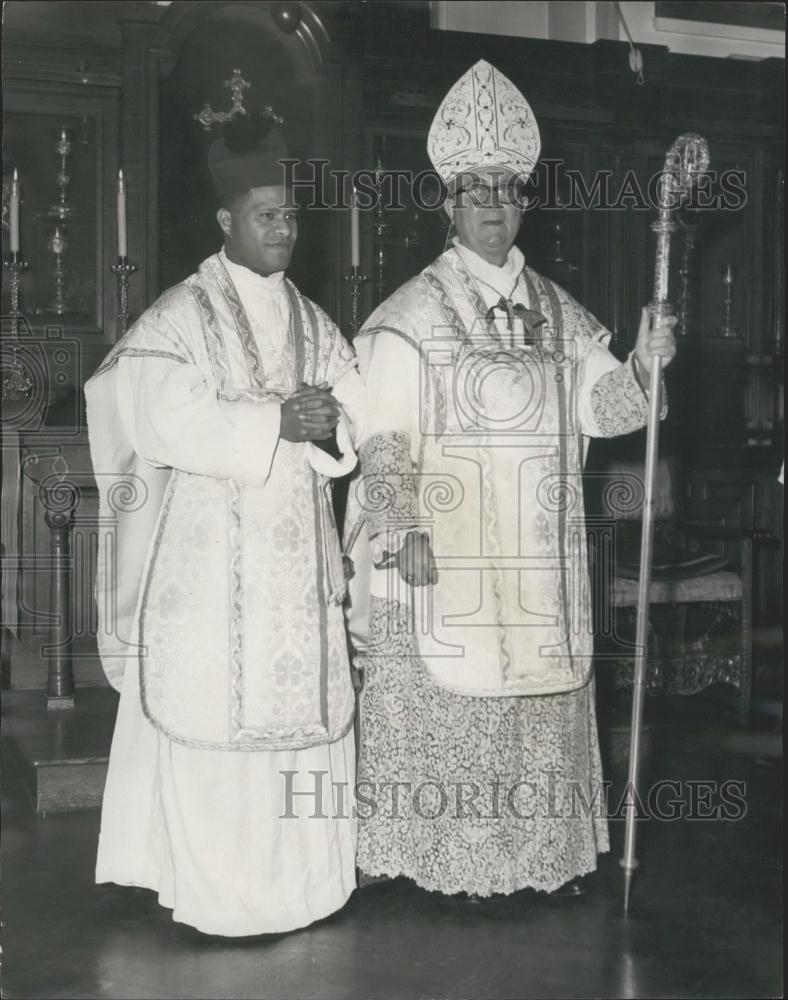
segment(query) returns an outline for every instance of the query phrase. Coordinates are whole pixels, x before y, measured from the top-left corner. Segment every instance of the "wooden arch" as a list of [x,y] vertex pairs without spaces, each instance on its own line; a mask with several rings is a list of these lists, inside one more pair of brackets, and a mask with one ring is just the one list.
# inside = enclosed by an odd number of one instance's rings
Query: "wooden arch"
[[[310,4],[304,2],[284,4],[278,4],[265,0],[192,0],[173,4],[162,19],[161,28],[169,50],[173,65],[177,62],[181,49],[194,29],[212,20],[246,21],[272,36],[287,54],[292,64],[295,80],[301,84],[308,84],[325,61],[330,38],[324,23]],[[286,33],[277,26],[274,17],[276,7],[291,8],[298,20],[297,29],[291,33]]]

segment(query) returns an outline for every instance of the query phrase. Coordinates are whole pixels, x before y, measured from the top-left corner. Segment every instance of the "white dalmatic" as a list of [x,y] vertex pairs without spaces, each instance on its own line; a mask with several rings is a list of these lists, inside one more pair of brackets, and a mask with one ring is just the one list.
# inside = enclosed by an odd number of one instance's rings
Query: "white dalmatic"
[[[352,350],[327,316],[280,274],[265,278],[230,262],[223,252],[203,262],[197,273],[162,296],[121,340],[86,387],[91,447],[104,522],[113,526],[98,554],[97,591],[101,622],[100,649],[109,680],[123,689],[105,794],[96,879],[158,889],[161,903],[174,908],[174,917],[210,933],[237,935],[287,930],[319,919],[342,905],[354,886],[354,827],[344,808],[314,813],[315,771],[324,775],[323,803],[354,779],[353,698],[341,610],[344,576],[331,503],[331,480],[355,466],[354,444],[362,430],[365,397]],[[311,443],[291,443],[279,437],[280,404],[302,383],[329,385],[344,409],[337,436],[342,458],[336,461]]]

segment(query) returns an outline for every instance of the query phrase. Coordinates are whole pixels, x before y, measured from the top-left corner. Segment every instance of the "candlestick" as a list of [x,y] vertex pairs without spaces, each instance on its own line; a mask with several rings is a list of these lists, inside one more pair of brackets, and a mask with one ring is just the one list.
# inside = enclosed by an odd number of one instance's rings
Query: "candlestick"
[[[554,255],[551,262],[555,264],[560,264],[564,263],[564,259],[562,255],[562,249],[563,227],[562,221],[559,216],[553,224],[554,240]],[[563,210],[563,206],[559,199],[558,206],[559,209]]]
[[13,252],[3,262],[3,268],[10,272],[10,303],[11,321],[10,328],[11,336],[10,351],[3,357],[2,370],[2,399],[7,402],[29,398],[33,382],[19,354],[18,345],[18,322],[21,316],[19,300],[19,282],[21,273],[29,268],[27,262],[23,260],[18,252]]
[[359,207],[357,201],[357,193],[354,185],[353,189],[351,207],[351,267],[357,270],[360,266],[360,252]]
[[59,167],[56,176],[56,184],[58,188],[58,200],[49,206],[47,219],[63,222],[78,215],[76,209],[68,202],[68,188],[71,182],[71,177],[68,171],[68,162],[73,149],[73,141],[71,132],[63,125],[54,147],[60,161]]
[[351,327],[353,335],[357,334],[360,324],[360,306],[361,286],[368,280],[366,276],[361,273],[360,267],[356,266],[352,266],[349,272],[345,276],[344,280],[349,283],[351,298]]
[[20,189],[17,169],[15,168],[13,174],[10,197],[9,214],[10,242],[10,250],[11,254],[18,254],[20,249],[19,232],[19,221]]
[[71,182],[68,164],[73,148],[72,136],[66,127],[62,126],[54,147],[60,161],[56,177],[56,183],[58,190],[58,200],[50,205],[45,218],[54,225],[47,240],[47,247],[54,257],[53,279],[54,283],[54,299],[50,307],[56,315],[64,315],[67,310],[65,291],[65,278],[64,257],[69,245],[67,221],[78,217],[78,212],[68,199],[68,189]]
[[379,305],[384,298],[385,270],[387,261],[385,245],[389,232],[389,225],[386,221],[383,196],[384,172],[382,161],[382,153],[385,149],[385,141],[381,140],[381,152],[378,156],[374,177],[374,186],[376,193],[376,204],[373,221],[375,278],[374,283],[374,301]]
[[127,246],[126,202],[126,197],[125,182],[122,169],[119,169],[118,174],[117,203],[117,228],[118,250],[118,257],[122,259],[126,258],[128,253]]
[[12,320],[18,320],[21,315],[19,303],[19,283],[21,273],[28,269],[29,265],[21,256],[18,251],[10,254],[3,262],[3,267],[10,272],[11,277],[10,282],[10,312]]
[[51,306],[52,311],[57,315],[63,315],[66,311],[65,288],[65,273],[63,263],[63,257],[69,245],[64,226],[56,225],[48,240],[48,248],[55,258],[55,263],[53,275],[54,281],[54,299]]
[[724,323],[722,332],[724,337],[732,337],[736,336],[732,323],[732,291],[734,283],[734,273],[732,265],[729,262],[724,269],[722,280],[725,287],[724,312]]
[[421,245],[420,224],[420,219],[418,211],[414,210],[412,217],[412,229],[404,236],[404,245],[406,249],[418,247]]
[[[779,363],[778,370],[782,379],[783,340],[784,328],[784,273],[781,265],[782,249],[782,238],[772,252],[775,256],[775,264],[772,281],[772,311],[774,327],[774,338],[773,342],[775,359],[775,363]],[[781,168],[777,173],[775,191],[774,219],[782,220],[784,207],[784,172]]]
[[125,257],[119,256],[116,264],[112,265],[110,269],[116,276],[119,306],[118,317],[121,335],[127,332],[130,317],[128,305],[129,276],[136,271],[136,267]]

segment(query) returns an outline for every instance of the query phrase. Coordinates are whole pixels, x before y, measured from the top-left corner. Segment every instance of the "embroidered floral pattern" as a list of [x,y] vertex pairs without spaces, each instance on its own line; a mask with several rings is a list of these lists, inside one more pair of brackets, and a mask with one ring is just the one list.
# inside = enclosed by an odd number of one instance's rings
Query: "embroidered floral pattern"
[[434,118],[428,136],[428,154],[433,165],[446,183],[463,170],[475,169],[484,164],[507,167],[527,178],[539,157],[540,139],[538,127],[530,107],[524,97],[508,78],[484,60],[480,60],[453,85]]
[[[142,695],[146,714],[168,737],[186,745],[221,750],[301,748],[341,738],[351,725],[354,705],[341,606],[327,599],[333,591],[329,562],[342,566],[328,490],[303,459],[302,446],[280,440],[266,489],[194,474],[173,472],[146,586],[141,628],[148,654],[142,666]],[[202,339],[197,325],[193,335],[198,349],[202,343],[201,369],[223,400],[266,395],[260,367],[250,364],[251,345],[238,345],[238,297],[222,294],[219,285],[227,276],[213,257],[184,285],[192,313],[202,306]],[[326,317],[297,296],[293,308],[303,332],[298,349],[286,358],[289,383],[303,377],[334,384],[353,363],[353,351]],[[177,581],[184,587],[181,595],[172,589]]]
[[[594,416],[602,437],[610,437],[630,433],[643,427],[648,418],[648,399],[635,376],[631,362],[626,362],[621,365],[598,380],[592,390],[591,399]],[[666,395],[663,384],[662,391],[662,405],[661,420],[665,417],[667,412]]]
[[550,546],[552,539],[552,533],[550,523],[547,517],[543,511],[538,511],[535,517],[535,537],[539,547],[545,549]]
[[301,529],[297,521],[292,518],[288,518],[273,527],[272,536],[276,551],[280,554],[286,554],[290,552],[298,550],[302,539],[302,534]]
[[[384,648],[384,654],[364,660],[365,682],[361,697],[363,742],[359,762],[359,786],[375,806],[360,805],[358,866],[368,875],[406,875],[425,888],[446,893],[510,893],[527,886],[551,892],[570,879],[596,868],[596,855],[609,849],[606,822],[602,815],[601,774],[591,685],[570,694],[530,698],[475,698],[458,695],[436,686],[414,653],[409,610],[404,605],[372,597],[370,613],[370,648]],[[601,797],[595,808],[583,808],[597,790]]]
[[160,357],[179,363],[197,363],[192,348],[184,339],[178,325],[172,322],[173,311],[188,315],[199,325],[199,314],[190,291],[184,283],[167,291],[134,323],[123,337],[118,341],[97,370],[95,376],[108,371],[122,357]]
[[373,435],[361,449],[361,464],[363,476],[364,506],[371,537],[396,527],[413,524],[419,518],[419,507],[410,452],[410,437],[405,431]]
[[162,619],[166,621],[176,617],[180,617],[184,609],[184,599],[188,597],[184,592],[182,588],[178,587],[174,581],[171,581],[161,594],[159,612]]

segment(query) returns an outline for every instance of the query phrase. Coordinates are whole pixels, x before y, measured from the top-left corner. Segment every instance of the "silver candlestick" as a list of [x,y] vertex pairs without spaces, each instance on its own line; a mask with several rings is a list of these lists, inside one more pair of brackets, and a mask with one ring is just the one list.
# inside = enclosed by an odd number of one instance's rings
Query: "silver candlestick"
[[19,300],[19,285],[21,273],[28,269],[28,264],[21,256],[19,252],[12,252],[3,262],[3,266],[10,274],[10,301],[11,341],[8,353],[3,359],[2,370],[2,400],[11,401],[29,398],[33,382],[19,355],[18,344],[18,328],[21,315]]
[[736,335],[732,322],[733,304],[733,288],[735,281],[734,271],[731,263],[728,263],[723,272],[722,282],[725,288],[724,311],[724,321],[722,333],[724,337],[735,337]]
[[406,249],[416,248],[421,245],[420,225],[421,221],[418,211],[414,210],[412,217],[412,229],[404,236],[404,245]]
[[118,301],[119,305],[118,314],[121,335],[125,334],[128,328],[130,316],[128,302],[129,276],[138,269],[125,257],[118,257],[117,263],[111,266],[110,270],[116,277],[118,292]]
[[366,276],[361,273],[360,267],[354,265],[345,276],[344,280],[349,283],[351,299],[351,326],[353,335],[357,334],[360,324],[360,301],[362,285],[368,280]]
[[54,299],[52,303],[52,311],[57,315],[63,315],[66,311],[65,288],[65,275],[63,263],[63,257],[69,246],[65,227],[57,224],[49,237],[47,245],[50,252],[54,257],[54,269],[53,273],[54,287]]
[[22,315],[19,306],[19,285],[21,273],[27,270],[29,266],[18,251],[11,253],[3,262],[3,267],[10,272],[10,302],[11,318],[16,321]]
[[68,169],[68,161],[73,149],[73,137],[71,133],[66,127],[62,126],[54,148],[60,160],[59,168],[56,175],[56,184],[58,188],[58,200],[49,206],[49,217],[62,221],[75,217],[77,213],[74,207],[68,200],[68,188],[71,182],[71,178]]
[[389,234],[390,227],[385,216],[383,189],[385,173],[382,163],[382,153],[385,149],[385,140],[382,140],[374,174],[374,188],[376,192],[376,202],[373,221],[374,245],[374,298],[375,304],[380,304],[384,298],[386,264],[387,264],[386,244]]
[[65,275],[63,259],[69,245],[66,222],[77,217],[78,213],[68,199],[68,189],[71,182],[69,171],[69,158],[73,150],[73,137],[66,127],[62,126],[54,148],[60,161],[56,177],[56,184],[58,188],[58,200],[50,205],[45,218],[54,224],[48,239],[47,245],[55,260],[53,276],[54,282],[54,298],[51,308],[56,315],[63,315],[67,310],[65,291]]

